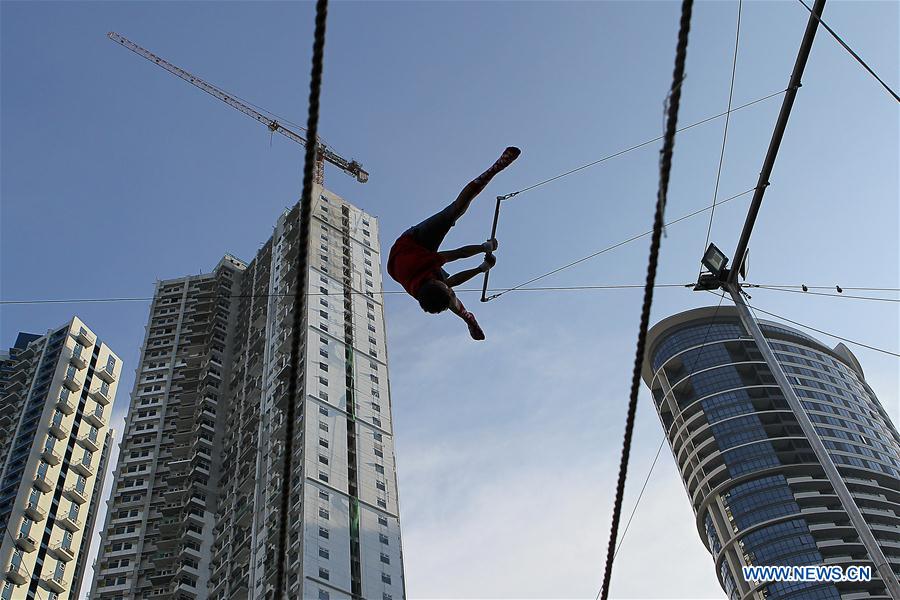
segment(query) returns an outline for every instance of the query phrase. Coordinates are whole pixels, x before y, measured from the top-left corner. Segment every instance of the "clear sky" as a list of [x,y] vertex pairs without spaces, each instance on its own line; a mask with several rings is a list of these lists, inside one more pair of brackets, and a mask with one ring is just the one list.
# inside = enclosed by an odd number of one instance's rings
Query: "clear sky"
[[[209,81],[296,122],[305,123],[313,4],[290,2],[2,3],[0,7],[0,195],[0,296],[3,300],[150,296],[155,280],[211,270],[225,251],[249,260],[269,235],[277,217],[300,193],[303,149],[110,41],[105,33],[115,30]],[[407,296],[387,295],[386,305],[406,576],[410,598],[594,598],[602,572],[640,308],[641,290],[514,293],[482,306],[473,293],[462,296],[482,322],[488,341],[475,344],[455,317],[426,315]],[[679,10],[677,2],[334,2],[330,9],[320,132],[339,153],[359,160],[372,175],[365,186],[328,166],[327,186],[379,218],[384,247],[405,228],[444,205],[509,144],[521,146],[523,157],[493,183],[447,240],[450,245],[483,241],[489,232],[494,198],[661,134],[663,100],[670,84]],[[898,112],[896,103],[833,39],[819,32],[751,244],[751,283],[898,287]],[[650,228],[658,178],[657,143],[521,195],[504,207],[494,285],[514,285]],[[619,556],[611,590],[621,598],[718,598],[721,592],[669,452],[663,453]],[[734,104],[742,104],[785,88],[808,14],[798,2],[744,2]],[[121,429],[147,316],[149,302],[2,306],[0,342],[6,348],[19,330],[41,332],[79,314],[127,363],[113,419]],[[691,33],[680,125],[726,110],[738,5],[726,1],[697,3]],[[791,319],[893,351],[899,350],[897,304],[755,290],[752,303]],[[824,17],[896,90],[898,83],[898,2],[829,2]],[[711,204],[724,122],[720,119],[677,136],[668,220]],[[777,97],[732,115],[719,198],[754,187],[780,103]],[[649,242],[645,237],[543,281],[554,286],[643,283]],[[663,240],[658,283],[695,281],[707,226],[707,213],[671,226]],[[643,389],[625,507],[629,511],[663,434]],[[870,383],[898,421],[898,358],[854,347]],[[749,200],[746,196],[717,209],[711,238],[728,253],[733,251]],[[683,289],[657,290],[652,321],[715,299]]]

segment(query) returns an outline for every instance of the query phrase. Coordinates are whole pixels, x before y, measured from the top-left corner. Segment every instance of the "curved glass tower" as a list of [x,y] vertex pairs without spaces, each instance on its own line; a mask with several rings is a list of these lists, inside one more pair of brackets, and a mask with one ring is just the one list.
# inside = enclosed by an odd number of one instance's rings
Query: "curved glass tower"
[[[664,319],[649,331],[643,377],[651,392],[696,517],[698,532],[714,559],[717,576],[729,599],[858,600],[890,597],[874,568],[870,582],[745,582],[742,567],[780,565],[872,566],[866,551],[752,337],[744,330],[733,307],[693,309]],[[823,442],[895,573],[900,574],[900,435],[867,382],[857,358],[842,344],[832,349],[804,333],[764,320],[760,325]]]

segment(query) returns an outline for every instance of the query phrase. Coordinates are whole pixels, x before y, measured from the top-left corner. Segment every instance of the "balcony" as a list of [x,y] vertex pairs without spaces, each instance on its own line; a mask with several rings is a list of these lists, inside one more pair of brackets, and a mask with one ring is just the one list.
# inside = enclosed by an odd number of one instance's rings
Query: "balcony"
[[69,546],[63,545],[63,541],[53,545],[50,549],[53,554],[60,560],[64,562],[68,562],[74,559],[74,550]]
[[74,502],[78,504],[82,504],[87,501],[87,493],[85,489],[80,490],[74,485],[73,485],[65,489],[65,495]]
[[29,536],[21,533],[19,533],[15,540],[16,546],[26,552],[30,552],[34,551],[37,546],[37,542]]
[[180,502],[171,502],[162,506],[161,509],[162,514],[167,516],[180,514],[184,507],[184,504]]
[[25,570],[21,563],[18,564],[10,563],[7,570],[6,575],[7,579],[18,585],[25,583],[27,579],[27,575]]
[[28,502],[24,509],[25,515],[33,521],[38,522],[42,521],[45,518],[46,514],[37,504],[32,502]]
[[70,395],[61,394],[57,400],[56,407],[60,412],[66,415],[71,415],[75,411],[75,407],[70,399]]
[[108,364],[102,367],[98,367],[95,372],[102,380],[108,383],[113,383],[115,380],[115,375],[113,371],[113,366]]
[[97,437],[87,434],[78,438],[77,442],[78,441],[81,446],[94,452],[98,451],[100,448],[100,443]]
[[50,434],[60,440],[67,438],[70,432],[62,425],[62,419],[54,419],[49,426],[49,430]]
[[89,477],[94,475],[94,469],[90,462],[91,461],[80,461],[71,464],[71,468],[76,472],[81,475],[85,477]]
[[68,589],[68,582],[63,579],[62,576],[48,573],[41,578],[47,588],[59,594]]
[[73,391],[77,391],[81,388],[81,384],[77,378],[77,373],[74,369],[67,371],[64,377],[63,383],[69,390]]
[[95,337],[88,330],[83,327],[81,327],[78,332],[74,333],[73,335],[78,342],[87,347],[93,346],[95,342]]
[[159,526],[160,532],[164,532],[175,533],[180,529],[182,522],[181,518],[167,518],[159,521]]
[[34,481],[34,487],[44,492],[49,492],[52,487],[52,485],[46,474],[36,473]]
[[41,456],[42,460],[47,463],[54,466],[60,463],[61,459],[60,455],[55,452],[52,447],[45,447],[42,451]]
[[84,369],[87,365],[87,361],[85,358],[86,353],[83,348],[79,348],[74,352],[70,358],[70,363],[79,369]]
[[76,515],[74,515],[70,512],[57,517],[56,523],[70,532],[76,532],[81,528],[81,524]]
[[82,416],[85,421],[98,428],[104,427],[106,423],[104,418],[103,411],[102,407],[98,406],[96,410],[89,412],[87,412]]
[[104,384],[90,391],[90,396],[100,405],[104,406],[109,404],[111,400],[109,393],[109,385],[104,383]]
[[149,578],[153,583],[158,585],[167,583],[172,580],[174,573],[174,569],[157,569],[151,574],[150,574]]

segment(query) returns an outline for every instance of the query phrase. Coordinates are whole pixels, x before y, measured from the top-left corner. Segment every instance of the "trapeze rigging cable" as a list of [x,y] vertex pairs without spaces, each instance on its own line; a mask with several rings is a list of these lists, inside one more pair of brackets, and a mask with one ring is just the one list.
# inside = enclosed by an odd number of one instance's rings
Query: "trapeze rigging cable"
[[[489,297],[487,297],[486,302],[495,299],[509,292],[521,289],[525,286],[567,269],[631,242],[652,234],[654,230],[650,230],[611,245],[538,276],[520,284],[504,290]],[[682,216],[665,224],[667,227],[695,216],[712,209],[712,205],[703,208]],[[752,188],[718,202],[718,205],[721,205],[755,191],[756,188]]]
[[[744,282],[741,287],[838,298],[890,302],[900,302],[898,299],[844,294],[827,294],[809,291],[815,289],[834,289],[864,291],[900,292],[900,288],[880,287],[812,286],[801,285],[774,285],[750,283]],[[154,296],[114,297],[0,300],[0,306],[82,303],[149,302],[154,300]],[[511,288],[492,288],[488,291],[503,293],[512,291],[523,292],[607,290],[632,289],[643,288],[645,284],[595,284],[589,285],[517,287]],[[254,294],[224,294],[198,295],[193,299],[218,299],[284,297],[294,295],[286,293],[258,293]],[[355,295],[389,295],[406,294],[405,290],[388,290],[368,292],[355,290],[348,293]],[[654,288],[691,288],[696,284],[692,282],[683,284],[672,283],[654,284]],[[476,293],[482,291],[475,288],[461,288],[454,291],[458,293]],[[308,292],[306,296],[324,296],[330,295],[318,292]]]
[[878,352],[898,357],[900,357],[900,353],[876,347],[835,334],[795,321],[781,315],[764,310],[756,306],[750,305],[748,302],[747,306],[754,310],[762,313],[782,320],[792,324],[833,338]]
[[850,299],[874,301],[896,303],[900,303],[900,298],[888,298],[867,296],[849,295],[841,293],[829,293],[799,290],[795,289],[788,289],[781,287],[776,287],[759,284],[743,284],[743,287],[766,290],[801,294],[828,297]]
[[617,539],[635,419],[645,347],[660,247],[676,131],[686,60],[686,56],[693,0],[683,0],[682,4],[676,53],[670,92],[667,98],[667,116],[663,147],[660,154],[660,177],[644,294],[627,415],[608,546],[601,596],[605,600],[608,596]]
[[802,0],[798,0],[835,40],[871,75],[891,94],[896,101],[900,102],[900,96],[882,80],[866,62],[830,27],[822,20],[820,16],[816,15],[811,8]]
[[[591,162],[531,185],[522,189],[500,196],[504,200],[518,195],[588,168],[662,140],[665,136],[659,136],[605,156]],[[678,129],[677,133],[685,131],[759,103],[784,93],[788,90],[784,89],[748,102],[721,113],[708,117]]]
[[742,6],[742,0],[739,0],[738,4],[736,29],[730,83],[728,102],[728,108],[726,114],[722,141],[716,176],[712,207],[711,208],[705,241],[701,252],[705,252],[709,243],[715,212],[721,175],[723,166],[728,134],[728,130],[729,126],[736,74],[736,69],[739,47]]

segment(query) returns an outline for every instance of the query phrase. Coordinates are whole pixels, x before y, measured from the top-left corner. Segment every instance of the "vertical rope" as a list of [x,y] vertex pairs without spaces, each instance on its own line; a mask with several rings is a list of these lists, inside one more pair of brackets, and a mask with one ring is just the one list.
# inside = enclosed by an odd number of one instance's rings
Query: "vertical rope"
[[300,375],[300,345],[304,332],[306,305],[306,289],[308,281],[308,249],[310,234],[310,217],[312,209],[312,188],[315,174],[318,139],[317,134],[327,15],[327,0],[318,0],[316,6],[315,25],[308,109],[307,129],[308,135],[305,154],[302,191],[298,218],[299,222],[299,250],[294,292],[290,365],[290,376],[288,384],[288,399],[285,415],[284,457],[281,488],[281,507],[276,578],[276,599],[287,600],[289,596],[286,578],[289,562],[289,513],[292,485],[294,424]]
[[668,99],[667,120],[664,140],[660,161],[660,179],[645,287],[628,410],[607,555],[606,565],[601,596],[606,600],[608,595],[620,519],[640,383],[650,311],[652,304],[654,284],[657,270],[660,241],[664,225],[664,215],[671,169],[682,83],[684,79],[685,63],[693,0],[683,0],[672,84]]

